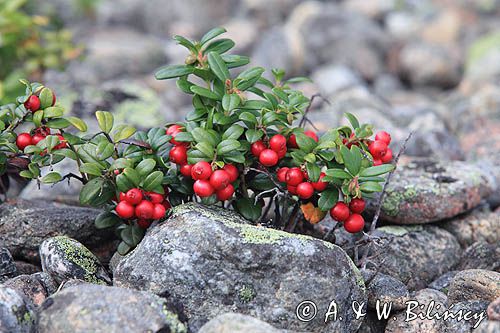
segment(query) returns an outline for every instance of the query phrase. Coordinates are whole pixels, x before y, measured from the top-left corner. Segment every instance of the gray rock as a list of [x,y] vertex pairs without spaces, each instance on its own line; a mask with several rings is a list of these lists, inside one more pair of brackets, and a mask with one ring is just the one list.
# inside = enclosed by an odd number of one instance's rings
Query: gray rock
[[465,333],[475,332],[474,327],[478,329],[486,324],[488,320],[487,321],[486,309],[488,305],[488,302],[475,300],[473,301],[465,301],[453,304],[448,303],[448,307],[455,313],[460,313],[461,310],[463,314],[464,313],[469,313],[473,316],[470,318],[459,320],[459,318],[455,319],[451,318],[445,322],[445,328],[444,332]]
[[466,249],[457,267],[458,270],[477,269],[482,269],[500,272],[500,244],[499,242],[492,244],[484,242],[476,242]]
[[481,201],[492,193],[492,185],[489,179],[482,170],[473,164],[456,161],[446,163],[428,159],[413,159],[400,164],[387,188],[382,207],[381,217],[385,220],[400,224],[424,224],[456,216],[479,205]]
[[324,96],[328,96],[344,89],[359,85],[362,85],[362,81],[357,74],[347,67],[339,65],[332,64],[320,67],[311,75],[312,80],[317,84],[321,92]]
[[393,310],[401,310],[406,307],[405,302],[409,300],[409,291],[405,284],[391,276],[373,271],[367,270],[363,270],[362,273],[367,286],[368,306],[372,310],[377,308],[377,301],[379,301],[381,307],[385,303],[391,304]]
[[480,325],[475,331],[474,329],[474,333],[496,333],[500,331],[500,322],[498,321],[486,321]]
[[380,267],[379,272],[392,276],[406,284],[409,290],[417,290],[425,287],[437,277],[450,270],[456,265],[460,257],[460,247],[455,238],[449,233],[435,226],[386,226],[376,229],[372,236],[380,237],[380,244],[372,249],[371,260],[377,267]]
[[479,269],[468,270],[462,271],[456,275],[450,284],[448,295],[449,304],[451,304],[463,301],[478,300],[482,300],[491,302],[500,296],[500,273],[496,272]]
[[10,278],[15,276],[17,273],[17,268],[15,264],[11,254],[8,249],[4,247],[0,247],[0,283]]
[[461,78],[462,70],[460,58],[456,56],[456,51],[450,49],[436,44],[431,44],[419,42],[414,42],[405,46],[401,51],[399,58],[399,72],[402,79],[409,82],[413,85],[418,86],[422,86],[435,85],[439,87],[446,88],[452,87],[458,84]]
[[367,311],[366,315],[362,324],[358,332],[359,333],[384,333],[386,325],[387,320],[383,319],[379,319],[376,312],[374,311]]
[[219,333],[223,332],[240,333],[282,333],[286,331],[278,329],[256,318],[246,315],[235,313],[227,313],[218,316],[212,319],[200,328],[199,333]]
[[13,256],[17,258],[22,258],[30,262],[38,262],[38,248],[42,241],[48,237],[63,234],[76,239],[93,249],[97,249],[103,245],[104,241],[109,240],[112,235],[110,232],[95,229],[94,222],[95,218],[99,214],[99,210],[87,208],[75,207],[54,203],[50,203],[42,201],[31,201],[19,200],[12,203],[4,203],[0,205],[0,243],[9,249]]
[[[199,329],[208,319],[229,311],[236,311],[243,314],[250,314],[278,328],[316,332],[327,330],[337,330],[345,332],[355,332],[361,323],[348,310],[353,300],[366,301],[363,280],[359,272],[343,250],[336,246],[313,238],[250,225],[238,215],[230,211],[193,204],[187,204],[175,207],[170,219],[150,231],[136,249],[120,261],[115,271],[114,280],[115,285],[149,291],[178,301],[183,304],[193,330]],[[317,317],[308,323],[302,323],[295,319],[296,306],[304,300],[314,300],[318,309],[327,309],[332,299],[336,299],[342,321],[324,323],[322,318]]]
[[41,271],[40,267],[34,264],[22,261],[15,261],[15,264],[19,275],[28,275],[36,273]]
[[40,255],[43,271],[49,274],[59,283],[65,280],[73,278],[81,279],[89,283],[102,284],[109,284],[111,281],[106,271],[94,254],[83,245],[77,241],[68,237],[62,236],[57,236],[45,240],[40,246]]
[[31,301],[32,304],[36,307],[40,306],[50,294],[54,293],[57,287],[56,287],[55,283],[49,275],[45,273],[36,273],[32,275],[20,275],[3,283],[3,287],[11,288],[17,291]]
[[449,293],[448,292],[449,286],[451,282],[456,275],[460,271],[450,271],[442,275],[429,284],[428,288],[435,289],[445,294]]
[[468,214],[454,218],[439,225],[454,235],[462,247],[467,247],[477,242],[485,242],[493,244],[500,242],[500,231],[498,227],[500,224],[500,213],[495,213],[484,207],[480,207]]
[[500,321],[500,297],[496,299],[489,304],[487,310],[488,318],[491,320],[496,321]]
[[[405,320],[406,318],[406,311],[402,311],[394,316],[395,319],[389,319],[386,328],[385,333],[413,332],[430,333],[439,333],[444,331],[445,322],[441,320],[436,320],[415,318],[410,321]],[[429,312],[433,314],[437,312],[436,308],[439,306],[440,309],[445,308],[447,300],[445,294],[433,289],[422,289],[416,293],[411,302],[416,301],[421,305],[424,305],[425,309],[420,308],[416,303],[409,304],[412,313],[417,314],[424,313],[432,301],[433,301],[435,305],[434,311]]]
[[33,309],[27,300],[21,296],[18,292],[12,289],[0,286],[0,332],[17,333],[32,333],[36,332],[35,322],[37,321]]
[[500,55],[500,35],[497,30],[488,34],[480,37],[472,43],[468,51],[468,56],[466,64],[466,77],[471,80],[478,81],[485,81],[497,79],[500,74],[500,67],[499,63]]
[[39,333],[66,332],[70,333],[89,332],[160,332],[187,333],[187,327],[181,323],[177,314],[171,311],[165,300],[149,293],[130,290],[121,288],[100,286],[88,284],[83,284],[65,289],[57,293],[45,301],[40,310],[38,326]]

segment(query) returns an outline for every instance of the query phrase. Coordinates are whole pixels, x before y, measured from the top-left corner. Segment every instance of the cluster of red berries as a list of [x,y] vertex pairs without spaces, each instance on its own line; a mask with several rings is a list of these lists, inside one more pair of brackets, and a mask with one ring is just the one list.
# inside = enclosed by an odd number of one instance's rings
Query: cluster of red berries
[[335,206],[330,210],[330,214],[333,219],[339,222],[343,222],[344,229],[348,232],[352,233],[356,233],[362,231],[364,227],[365,223],[364,218],[360,214],[364,211],[365,207],[365,201],[360,198],[355,198],[350,201],[349,206],[343,202],[337,202]]
[[153,220],[157,220],[165,217],[166,210],[171,208],[170,204],[164,195],[153,192],[145,192],[138,188],[129,189],[126,193],[121,192],[119,196],[119,201],[115,209],[118,216],[124,219],[130,219],[137,218],[139,226],[144,229],[148,228]]
[[277,170],[277,177],[279,182],[286,183],[288,192],[294,195],[298,196],[302,199],[308,199],[312,197],[314,193],[314,191],[321,192],[327,188],[328,184],[327,182],[323,182],[322,179],[325,175],[322,171],[317,182],[313,182],[309,181],[307,172],[302,170],[298,167],[294,167],[290,168],[286,167],[282,167]]
[[175,136],[182,131],[182,127],[175,124],[167,128],[166,134],[172,136],[172,138],[170,141],[174,146],[170,151],[169,156],[170,160],[174,163],[182,166],[187,164],[187,152],[188,144],[184,142],[178,142],[175,140]]
[[[33,112],[39,111],[41,104],[40,98],[36,95],[31,95],[24,104],[25,108],[30,111]],[[52,92],[52,106],[55,105],[56,100],[56,96],[54,92]]]
[[215,193],[218,200],[223,201],[228,200],[233,196],[235,189],[232,183],[238,179],[239,173],[238,169],[233,164],[225,164],[223,168],[213,171],[211,164],[205,161],[200,161],[193,165],[187,164],[181,166],[180,170],[181,174],[194,180],[193,189],[196,194],[200,197],[209,197]]
[[375,141],[371,141],[368,146],[370,152],[373,158],[373,163],[375,166],[391,162],[393,157],[392,150],[388,147],[391,141],[391,137],[390,134],[384,131],[382,131],[377,133],[375,137]]
[[[35,129],[33,135],[29,133],[21,133],[17,136],[16,141],[17,146],[20,150],[24,150],[27,146],[32,145],[37,145],[41,141],[51,134],[50,129],[43,127]],[[54,150],[65,148],[67,147],[67,143],[65,139],[61,134],[56,134],[61,142],[52,149],[56,149]]]

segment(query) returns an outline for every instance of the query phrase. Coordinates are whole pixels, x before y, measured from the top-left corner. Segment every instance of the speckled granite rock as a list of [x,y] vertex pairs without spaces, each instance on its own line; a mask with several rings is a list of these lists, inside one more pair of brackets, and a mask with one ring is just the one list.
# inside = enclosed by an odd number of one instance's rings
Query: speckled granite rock
[[13,289],[17,291],[31,301],[32,304],[36,307],[40,306],[47,297],[56,291],[57,287],[55,283],[51,277],[46,273],[41,272],[30,275],[21,275],[14,278],[6,281],[2,286]]
[[483,175],[483,171],[472,164],[458,161],[442,163],[425,159],[415,159],[398,167],[389,185],[383,202],[381,215],[382,219],[398,224],[423,224],[453,217],[477,206],[482,199],[493,192],[487,177]]
[[[250,225],[238,215],[230,211],[193,204],[187,204],[175,207],[170,219],[149,231],[138,247],[119,262],[114,273],[114,283],[119,286],[147,290],[179,302],[184,306],[191,328],[195,331],[211,318],[230,311],[251,315],[275,327],[301,331],[316,332],[331,331],[356,332],[362,320],[355,320],[350,307],[354,300],[366,302],[366,298],[362,276],[343,250],[336,246],[313,238]],[[295,316],[296,307],[302,300],[314,300],[319,311],[327,310],[332,299],[336,299],[342,321],[331,321],[325,324],[320,316],[306,323],[301,323]]]
[[429,284],[428,288],[435,289],[442,292],[445,294],[449,293],[448,292],[449,286],[454,277],[460,272],[453,270],[455,271],[450,271],[440,276],[431,283]]
[[26,299],[15,290],[5,287],[0,286],[0,332],[17,333],[35,333],[36,329],[35,325],[36,317],[32,307]]
[[472,269],[459,272],[454,278],[450,284],[448,295],[448,299],[450,304],[463,301],[478,300],[483,300],[491,302],[500,296],[500,273],[496,272],[479,269]]
[[455,238],[448,232],[435,226],[427,225],[418,225],[416,226],[386,226],[376,229],[373,235],[381,238],[379,246],[375,247],[372,253],[371,261],[380,268],[380,272],[394,277],[403,282],[411,290],[416,290],[424,288],[433,280],[437,277],[450,270],[457,264],[460,258],[461,250],[459,245]]
[[51,333],[55,332],[64,333],[107,332],[156,332],[187,333],[187,328],[179,319],[179,315],[172,311],[164,299],[148,293],[113,287],[109,287],[87,284],[83,284],[62,290],[46,300],[40,309],[38,327],[39,333]]
[[488,305],[487,312],[489,320],[500,321],[500,297],[498,297],[492,302]]
[[17,200],[19,201],[8,203],[4,203],[0,205],[0,244],[8,248],[15,258],[23,258],[28,261],[34,262],[38,261],[38,247],[46,238],[58,235],[65,235],[73,237],[93,249],[101,246],[112,237],[112,233],[96,229],[94,225],[95,217],[99,214],[99,210],[87,208],[69,206],[61,204],[51,203],[40,201],[33,201]]
[[367,286],[368,306],[371,309],[376,309],[377,301],[380,301],[380,304],[387,303],[392,304],[392,310],[400,310],[406,307],[405,302],[409,300],[409,291],[405,284],[391,276],[373,271],[367,270],[363,270],[361,271]]
[[260,320],[250,316],[236,313],[225,313],[214,318],[201,327],[198,333],[219,333],[223,332],[240,333],[278,333],[291,332],[274,328],[274,327]]
[[15,264],[11,254],[7,248],[1,247],[0,250],[0,283],[10,278],[15,276],[17,273],[17,268]]
[[500,271],[500,242],[492,244],[484,242],[476,242],[467,248],[463,254],[460,262],[457,267],[458,270],[477,269],[482,269],[494,271]]
[[74,278],[81,279],[89,283],[102,284],[110,284],[111,280],[106,271],[94,254],[83,245],[77,241],[68,237],[62,236],[58,236],[47,239],[40,245],[40,254],[43,271],[49,274],[59,283],[65,280]]

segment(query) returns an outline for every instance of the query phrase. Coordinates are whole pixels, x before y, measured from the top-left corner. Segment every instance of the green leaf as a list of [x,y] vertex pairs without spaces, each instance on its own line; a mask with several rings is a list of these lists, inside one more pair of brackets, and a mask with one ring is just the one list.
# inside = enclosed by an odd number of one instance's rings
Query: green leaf
[[309,153],[313,151],[317,145],[316,141],[302,133],[297,133],[296,135],[295,133],[297,144],[300,149],[307,153]]
[[24,178],[30,179],[34,178],[34,175],[28,170],[23,170],[19,172],[19,175]]
[[147,176],[143,183],[142,188],[147,191],[151,191],[158,187],[162,185],[163,177],[163,173],[160,171],[155,171],[153,172]]
[[330,189],[327,189],[321,193],[321,195],[318,201],[318,207],[323,211],[327,211],[331,209],[338,201],[339,193],[338,189],[334,188]]
[[141,182],[141,177],[139,173],[135,169],[131,168],[125,168],[122,174],[126,176],[137,188]]
[[128,226],[122,230],[120,234],[122,240],[130,246],[134,247],[138,244],[139,244],[142,239],[144,236],[144,230],[136,226]]
[[352,176],[348,173],[345,171],[341,169],[329,169],[325,171],[325,174],[330,177],[338,179],[352,179]]
[[63,116],[64,112],[64,109],[61,107],[48,107],[44,109],[43,114],[45,118],[54,118]]
[[102,132],[108,133],[112,130],[114,122],[114,119],[112,114],[108,112],[104,111],[98,111],[96,112],[96,116],[98,123],[98,124]]
[[97,158],[100,160],[105,160],[113,155],[114,151],[114,145],[107,141],[108,140],[103,140],[97,145],[96,154]]
[[316,150],[327,149],[333,148],[337,146],[335,142],[339,137],[339,133],[336,129],[332,129],[320,137]]
[[181,133],[177,133],[175,137],[175,141],[180,142],[192,142],[193,140],[193,136],[188,132],[179,132]]
[[132,167],[133,165],[132,161],[128,159],[124,158],[119,158],[115,160],[114,160],[110,168],[110,169],[114,170],[115,169],[123,169],[128,167]]
[[58,119],[53,119],[49,120],[46,124],[46,126],[52,129],[63,129],[68,127],[71,126],[71,123],[67,120],[63,118],[56,118]]
[[214,157],[215,149],[210,143],[206,142],[200,142],[194,147],[201,152],[207,157],[210,159],[211,159]]
[[85,122],[79,118],[77,117],[66,117],[67,120],[77,129],[81,132],[86,132],[88,128]]
[[360,189],[362,192],[366,192],[370,193],[375,192],[381,192],[383,189],[382,185],[380,183],[376,182],[367,182],[360,184]]
[[236,140],[232,139],[228,139],[223,141],[217,146],[217,153],[221,156],[223,156],[228,153],[236,150],[240,148],[241,146],[240,142]]
[[218,53],[214,52],[210,52],[209,54],[208,52],[208,61],[210,68],[212,71],[217,77],[220,80],[224,83],[226,80],[230,78],[229,70],[228,69],[224,61]]
[[132,136],[136,131],[137,130],[133,127],[128,125],[118,125],[114,131],[114,133],[113,138],[115,142],[120,142],[118,141],[124,140]]
[[46,183],[55,183],[61,180],[62,178],[62,176],[57,172],[51,172],[42,177],[41,182]]
[[349,121],[355,130],[356,129],[360,127],[360,126],[359,122],[355,116],[353,114],[346,112],[345,115],[346,117]]
[[193,42],[182,36],[177,35],[172,38],[177,41],[177,43],[185,47],[194,53],[197,53],[197,50]]
[[116,183],[117,189],[121,192],[125,192],[129,190],[130,189],[135,187],[135,185],[127,176],[122,173],[116,176]]
[[377,176],[390,172],[395,169],[394,165],[390,164],[381,164],[383,165],[373,166],[362,170],[359,175],[362,177],[370,177]]
[[207,131],[200,127],[197,127],[191,131],[191,133],[195,141],[199,143],[200,142],[207,142],[214,147],[218,145],[219,141],[215,136],[211,134]]
[[42,123],[42,120],[44,115],[44,111],[42,110],[37,110],[33,115],[33,123],[34,123],[36,127],[40,127]]
[[319,178],[321,171],[320,167],[316,164],[314,163],[306,163],[306,168],[309,179],[312,182],[317,182]]
[[353,146],[349,152],[349,149],[345,146],[341,146],[340,151],[346,167],[349,172],[353,175],[357,175],[360,169],[361,165],[361,155],[358,147],[358,149],[357,153],[355,149],[358,146]]
[[222,56],[223,60],[225,61],[229,69],[230,68],[234,68],[243,66],[247,65],[250,61],[249,57],[236,55],[229,55],[225,54],[223,55]]
[[246,138],[249,143],[253,143],[261,139],[263,135],[264,134],[262,130],[258,129],[248,129],[245,134]]
[[236,108],[240,103],[240,97],[236,94],[225,94],[223,97],[222,101],[222,105],[224,110],[229,112]]
[[60,140],[58,136],[54,135],[48,135],[44,140],[39,143],[42,148],[46,148],[48,152],[51,152],[53,148],[59,144],[60,142]]
[[74,151],[70,150],[72,149],[62,148],[64,149],[59,149],[52,152],[54,155],[63,156],[71,159],[76,161],[77,160],[77,156]]
[[241,163],[245,163],[245,157],[241,152],[237,151],[232,151],[230,152],[225,154],[224,156],[224,160],[227,162]]
[[262,213],[262,206],[259,202],[255,203],[254,204],[254,200],[247,198],[242,198],[236,201],[236,210],[245,218],[251,221],[257,221]]
[[145,177],[151,173],[156,165],[156,161],[154,159],[150,158],[142,160],[138,165],[137,165],[135,169],[139,174],[141,177]]
[[249,112],[244,112],[240,114],[239,119],[247,123],[249,123],[253,125],[256,125],[257,123],[257,119],[255,115]]
[[205,47],[205,51],[204,54],[206,54],[209,52],[215,52],[221,54],[222,54],[228,51],[235,46],[235,42],[229,39],[220,39],[215,41],[214,41],[209,44]]
[[52,106],[53,99],[53,95],[52,91],[48,88],[43,88],[40,93],[39,95],[40,103],[40,109],[45,109],[51,106]]
[[127,254],[127,253],[133,248],[126,243],[127,242],[122,241],[118,246],[117,250],[119,254],[123,256]]
[[79,169],[81,173],[83,173],[96,176],[101,176],[102,173],[101,168],[98,164],[94,163],[83,163],[80,167]]
[[221,27],[216,27],[207,32],[201,39],[200,42],[201,45],[203,45],[214,38],[226,32],[227,31],[225,28]]
[[117,216],[114,214],[110,212],[103,212],[96,217],[95,221],[95,225],[97,229],[104,229],[112,227],[120,223],[121,219]]
[[244,130],[244,129],[242,126],[235,124],[231,126],[223,133],[222,138],[223,139],[237,139],[243,134]]
[[194,72],[194,68],[192,66],[182,65],[169,65],[162,67],[156,71],[155,76],[157,80],[163,80],[172,78],[179,77],[191,74]]
[[210,90],[209,89],[194,85],[190,88],[192,92],[196,94],[213,100],[219,100],[220,98],[217,94]]

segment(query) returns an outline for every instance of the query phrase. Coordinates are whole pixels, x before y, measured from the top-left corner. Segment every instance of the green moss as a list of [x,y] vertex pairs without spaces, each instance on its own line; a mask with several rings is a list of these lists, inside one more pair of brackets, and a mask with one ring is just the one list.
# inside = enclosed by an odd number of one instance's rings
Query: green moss
[[188,331],[186,325],[181,322],[176,314],[168,310],[166,305],[164,303],[162,306],[162,310],[169,327],[171,333],[187,333]]
[[97,278],[97,274],[99,269],[98,260],[97,258],[90,250],[71,239],[65,236],[56,236],[54,238],[59,249],[63,251],[67,259],[84,270],[84,281],[91,283],[96,284],[106,285],[106,282],[101,280]]
[[241,302],[246,303],[250,302],[251,301],[255,298],[256,294],[256,293],[252,286],[248,285],[244,285],[239,291],[239,298]]
[[115,107],[114,110],[115,119],[119,122],[125,122],[134,125],[144,127],[153,127],[158,126],[159,122],[163,118],[160,112],[161,104],[160,99],[154,91],[133,83],[129,83],[119,88],[125,92],[135,97],[134,99],[127,99]]
[[402,236],[410,232],[421,231],[423,230],[423,227],[419,225],[404,226],[400,226],[393,225],[389,226],[386,226],[378,228],[377,230],[393,235],[398,236]]

